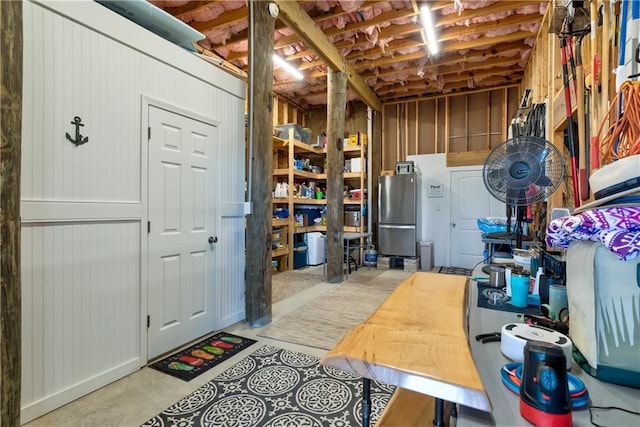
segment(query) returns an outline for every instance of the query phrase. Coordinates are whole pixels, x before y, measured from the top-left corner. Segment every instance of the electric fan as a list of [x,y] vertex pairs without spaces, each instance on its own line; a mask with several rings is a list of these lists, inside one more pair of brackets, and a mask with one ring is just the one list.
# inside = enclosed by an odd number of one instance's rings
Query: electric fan
[[485,161],[483,169],[484,184],[492,196],[510,206],[516,205],[516,247],[521,249],[522,239],[522,224],[525,218],[526,206],[535,203],[546,200],[558,187],[562,181],[564,170],[564,160],[560,151],[549,142],[542,138],[533,136],[517,136],[502,143],[493,149]]

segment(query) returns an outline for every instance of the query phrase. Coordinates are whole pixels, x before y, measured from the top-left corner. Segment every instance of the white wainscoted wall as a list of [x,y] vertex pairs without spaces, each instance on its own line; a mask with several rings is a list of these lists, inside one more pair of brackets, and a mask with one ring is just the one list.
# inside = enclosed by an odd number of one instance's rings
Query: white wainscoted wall
[[[22,183],[22,267],[23,309],[22,423],[26,422],[141,368],[147,363],[148,246],[147,242],[148,194],[156,183],[148,181],[147,108],[155,103],[209,119],[219,124],[219,169],[210,185],[216,195],[217,237],[214,281],[217,313],[212,332],[244,319],[244,110],[245,84],[192,54],[164,40],[94,2],[88,0],[69,2],[24,1],[24,65]],[[64,135],[76,136],[72,121],[76,115],[82,118],[81,134],[90,138],[87,143],[76,147]]]

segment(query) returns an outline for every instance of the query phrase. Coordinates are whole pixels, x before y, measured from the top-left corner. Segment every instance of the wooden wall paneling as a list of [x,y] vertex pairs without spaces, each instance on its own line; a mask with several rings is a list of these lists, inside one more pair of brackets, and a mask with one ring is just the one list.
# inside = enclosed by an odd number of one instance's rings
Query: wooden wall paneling
[[498,106],[496,108],[492,108],[490,112],[489,139],[489,146],[486,148],[490,150],[497,146],[502,141],[506,140],[505,124],[507,123],[506,116],[506,90],[499,90],[491,92],[492,105]]
[[[278,123],[279,125],[278,118],[278,97],[273,95],[272,100],[272,123],[275,127]],[[245,110],[248,111],[248,110],[249,109]]]
[[508,115],[508,89],[504,88],[502,91],[502,100],[501,104],[502,108],[501,114],[502,114],[501,122],[502,136],[503,141],[507,139],[508,135],[508,128],[510,121]]
[[366,133],[367,129],[367,105],[362,102],[358,101],[356,102],[351,102],[347,104],[347,113],[345,119],[345,137],[349,135],[357,134],[357,132]]
[[417,154],[433,154],[437,152],[437,107],[438,99],[426,99],[419,102],[417,110],[417,121],[418,125],[417,130]]
[[483,165],[484,162],[489,152],[485,150],[481,151],[459,152],[450,152],[446,154],[446,163],[447,167],[472,166]]
[[488,101],[486,107],[486,132],[484,144],[484,149],[491,150],[491,120],[492,104],[494,97],[494,91],[487,92]]
[[446,96],[445,100],[444,119],[445,119],[444,130],[444,149],[443,153],[447,153],[450,152],[450,109],[451,111],[450,102],[451,98]]
[[[461,96],[453,96],[448,98],[449,102],[449,112],[448,117],[449,127],[449,131],[448,135],[449,141],[447,153],[460,152],[467,152],[467,119],[467,96],[463,95]],[[460,120],[459,118],[464,118],[464,120]]]
[[467,142],[466,151],[482,151],[487,149],[487,142],[489,134],[489,128],[488,123],[490,118],[489,91],[484,91],[470,94],[466,96],[466,113],[468,121],[467,130]]
[[396,105],[397,111],[398,122],[397,123],[397,134],[396,144],[395,163],[402,158],[402,150],[405,130],[404,126],[405,114],[405,103],[400,103]]
[[409,119],[410,115],[409,108],[409,103],[405,102],[406,103],[402,103],[403,121],[402,142],[400,149],[400,154],[397,160],[400,161],[405,161],[407,156],[410,136],[409,127]]
[[447,127],[447,122],[446,115],[448,110],[447,105],[447,98],[438,98],[436,101],[436,153],[445,153],[447,145],[447,136],[448,132]]
[[507,90],[508,95],[507,110],[509,124],[511,119],[517,114],[519,104],[521,96],[520,91],[518,87],[509,87]]
[[415,149],[414,153],[419,155],[419,129],[420,125],[419,118],[419,103],[416,99],[415,104],[415,115],[414,119],[415,123],[414,135],[415,143],[414,145]]
[[394,170],[396,159],[396,150],[398,134],[397,124],[399,119],[398,116],[398,108],[396,104],[385,106],[382,124],[382,133],[384,142],[382,145],[382,170],[387,171]]
[[469,143],[469,129],[470,125],[469,114],[469,99],[470,95],[468,94],[463,96],[465,105],[464,110],[464,119],[465,117],[464,123],[465,127],[464,136],[464,150],[462,150],[466,152],[470,150]]
[[405,138],[406,142],[405,147],[405,155],[402,160],[406,160],[406,156],[413,155],[417,154],[417,132],[418,128],[417,123],[417,118],[418,112],[417,101],[411,101],[406,104],[407,112],[405,120],[406,125],[405,126],[406,131],[405,132],[406,137]]
[[308,111],[308,122],[307,127],[312,130],[312,142],[315,142],[317,136],[323,133],[326,133],[327,125],[327,112],[326,107],[322,108],[313,108]]

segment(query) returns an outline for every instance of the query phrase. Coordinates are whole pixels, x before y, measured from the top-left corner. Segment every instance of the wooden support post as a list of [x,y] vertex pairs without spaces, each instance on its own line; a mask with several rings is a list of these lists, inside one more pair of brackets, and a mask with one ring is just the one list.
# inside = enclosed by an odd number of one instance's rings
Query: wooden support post
[[378,242],[377,230],[378,214],[378,204],[374,201],[377,201],[379,196],[378,191],[378,178],[381,174],[383,162],[382,138],[383,132],[383,128],[382,113],[374,110],[372,112],[372,133],[370,136],[370,161],[371,169],[366,172],[372,176],[372,185],[369,190],[372,194],[371,200],[374,202],[366,208],[370,210],[372,217],[372,229],[367,231],[373,233],[373,241]]
[[327,126],[327,237],[326,241],[327,249],[327,282],[332,283],[340,283],[343,279],[344,243],[343,241],[344,211],[343,186],[344,155],[343,146],[347,83],[346,73],[328,70]]
[[0,49],[2,53],[1,72],[1,111],[2,115],[0,161],[0,240],[1,244],[0,255],[1,273],[0,292],[0,426],[20,426],[21,376],[21,308],[20,241],[21,231],[20,206],[21,145],[23,58],[22,2],[0,2]]
[[252,171],[250,179],[251,193],[251,213],[247,219],[246,250],[246,320],[251,327],[259,327],[269,324],[272,318],[271,302],[272,290],[271,256],[272,244],[272,229],[271,225],[272,209],[272,171],[273,160],[272,155],[273,143],[272,110],[273,74],[272,57],[274,46],[274,20],[268,12],[268,2],[252,2],[249,3],[250,28],[253,28],[253,50],[250,41],[249,62],[249,99],[251,108],[249,109],[250,135],[252,146],[250,151]]

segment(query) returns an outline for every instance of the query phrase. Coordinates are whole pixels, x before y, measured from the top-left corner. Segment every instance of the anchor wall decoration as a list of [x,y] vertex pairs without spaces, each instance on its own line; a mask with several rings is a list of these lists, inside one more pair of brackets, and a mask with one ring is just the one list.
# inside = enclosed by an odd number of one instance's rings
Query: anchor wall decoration
[[82,119],[78,116],[74,116],[74,121],[70,123],[76,127],[75,135],[75,139],[73,139],[69,133],[66,133],[66,138],[77,146],[81,145],[87,142],[88,142],[89,138],[87,137],[83,137],[80,133],[80,127],[85,125],[81,123]]

